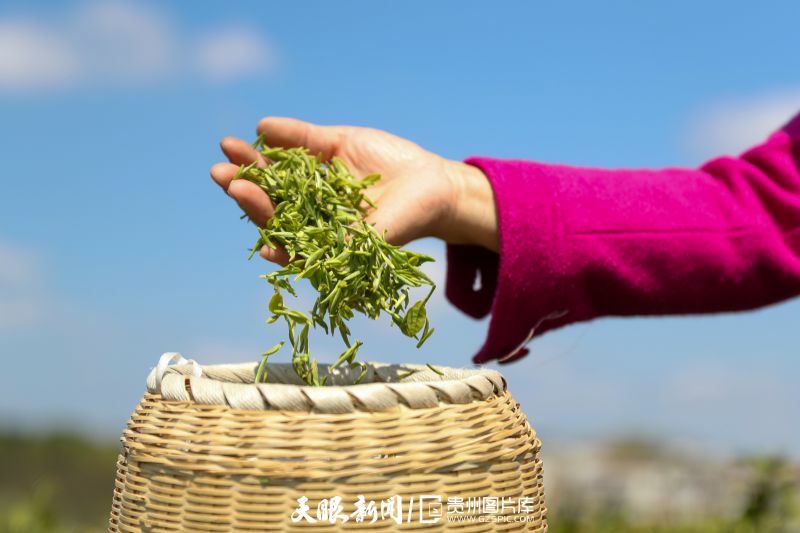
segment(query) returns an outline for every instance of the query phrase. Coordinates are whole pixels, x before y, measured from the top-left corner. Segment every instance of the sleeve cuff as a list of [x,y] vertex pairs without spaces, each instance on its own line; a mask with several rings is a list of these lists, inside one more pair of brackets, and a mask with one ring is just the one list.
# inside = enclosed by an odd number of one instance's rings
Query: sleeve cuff
[[445,294],[448,300],[461,311],[474,318],[483,318],[490,312],[495,293],[499,258],[497,254],[481,246],[447,244],[447,261]]
[[507,161],[485,158],[471,158],[464,161],[481,169],[487,177],[493,189],[497,204],[500,253],[497,254],[479,246],[447,245],[447,260],[446,296],[451,303],[471,317],[481,318],[491,313],[488,334],[483,346],[473,358],[473,362],[480,364],[495,359],[507,363],[528,353],[525,345],[534,335],[564,324],[563,302],[559,302],[558,292],[541,284],[553,283],[553,263],[559,255],[558,249],[557,204],[547,178],[546,167],[519,161]]

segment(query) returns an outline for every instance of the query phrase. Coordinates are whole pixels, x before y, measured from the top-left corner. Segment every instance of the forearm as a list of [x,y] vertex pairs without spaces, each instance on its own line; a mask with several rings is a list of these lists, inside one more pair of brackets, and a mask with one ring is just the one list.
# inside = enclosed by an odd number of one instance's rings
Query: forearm
[[493,260],[497,278],[483,281],[495,288],[489,305],[486,294],[471,295],[464,281],[478,268],[491,273],[492,255],[469,255],[464,247],[450,247],[448,255],[462,258],[462,265],[448,265],[448,298],[461,307],[478,297],[483,303],[472,308],[470,314],[477,316],[491,309],[492,319],[487,340],[475,361],[521,355],[519,348],[529,337],[567,324],[603,316],[717,312],[750,309],[800,294],[800,119],[739,158],[719,158],[698,169],[630,170],[599,170],[525,162],[472,159],[467,162],[481,169],[491,184],[497,205],[500,255]]

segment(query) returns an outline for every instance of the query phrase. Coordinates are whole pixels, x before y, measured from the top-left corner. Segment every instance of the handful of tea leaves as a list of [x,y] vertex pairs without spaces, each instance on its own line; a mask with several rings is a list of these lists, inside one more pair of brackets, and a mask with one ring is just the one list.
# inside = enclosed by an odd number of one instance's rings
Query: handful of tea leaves
[[[328,376],[320,376],[316,359],[310,356],[308,338],[310,329],[318,326],[331,335],[339,333],[346,347],[331,368],[344,364],[362,370],[358,382],[366,375],[366,364],[355,360],[361,341],[352,341],[347,323],[357,312],[376,320],[384,312],[404,335],[417,339],[419,348],[434,331],[429,324],[425,306],[435,287],[434,282],[418,268],[423,262],[434,261],[431,257],[392,246],[364,219],[367,208],[376,208],[363,190],[378,181],[381,177],[375,173],[359,180],[352,175],[344,163],[338,157],[324,163],[319,156],[311,156],[305,148],[270,148],[260,138],[253,144],[271,164],[262,168],[253,164],[241,167],[235,179],[245,179],[254,183],[267,193],[275,205],[274,216],[259,230],[259,237],[251,252],[251,257],[265,245],[274,248],[280,244],[290,255],[289,265],[262,276],[275,289],[268,306],[272,314],[267,323],[283,319],[287,326],[293,366],[299,377],[309,385],[324,385]],[[318,295],[309,314],[285,306],[284,291],[296,297],[293,283],[307,278]],[[264,353],[255,382],[266,381],[265,363],[268,357],[281,349],[283,341]],[[411,305],[408,290],[424,285],[432,287],[426,297]]]

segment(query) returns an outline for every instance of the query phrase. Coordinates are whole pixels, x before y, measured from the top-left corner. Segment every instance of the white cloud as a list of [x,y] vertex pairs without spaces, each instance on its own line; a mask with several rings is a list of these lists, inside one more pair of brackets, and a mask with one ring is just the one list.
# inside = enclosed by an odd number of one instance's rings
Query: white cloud
[[717,102],[697,114],[691,122],[688,137],[692,153],[703,158],[713,157],[722,154],[737,154],[762,140],[785,123],[800,111],[800,88],[771,91],[747,98],[734,99]]
[[35,254],[23,249],[0,243],[0,331],[14,330],[27,327],[39,323],[44,314],[43,295],[41,284],[42,269],[39,261]]
[[24,21],[0,20],[0,89],[12,89],[25,90],[38,87],[69,84],[75,81],[80,71],[75,51],[71,49],[70,43],[60,36],[46,33],[40,26]]
[[164,12],[141,4],[122,2],[84,4],[56,19],[30,18],[0,18],[0,91],[13,92],[47,89],[53,90],[85,86],[115,86],[152,83],[189,78],[201,78],[226,81],[268,72],[274,63],[274,54],[261,35],[249,28],[234,26],[222,27],[207,35],[192,34],[179,26]]
[[138,5],[112,2],[105,4],[94,4],[86,7],[76,13],[71,26],[68,39],[75,43],[80,55],[78,59],[87,75],[108,81],[144,81],[157,80],[169,75],[172,68],[179,62],[176,32],[170,21],[164,14]]
[[243,28],[230,28],[207,36],[198,43],[196,57],[198,69],[210,79],[222,81],[249,75],[267,70],[272,66],[273,60],[272,53],[259,34],[251,30]]

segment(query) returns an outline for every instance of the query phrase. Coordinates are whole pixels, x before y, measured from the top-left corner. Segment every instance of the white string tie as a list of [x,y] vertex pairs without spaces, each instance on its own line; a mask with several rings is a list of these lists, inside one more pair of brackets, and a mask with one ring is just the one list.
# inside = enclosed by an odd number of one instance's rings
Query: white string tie
[[202,369],[198,363],[194,360],[188,360],[179,353],[177,352],[165,352],[159,359],[156,369],[155,380],[156,378],[156,387],[160,387],[163,376],[170,366],[188,364],[192,364],[192,376],[198,377],[202,375]]

